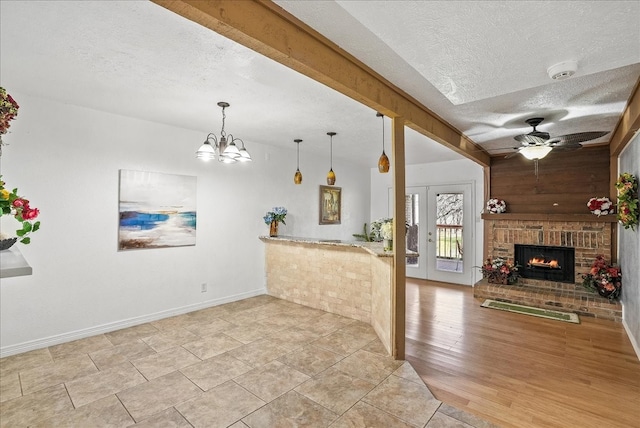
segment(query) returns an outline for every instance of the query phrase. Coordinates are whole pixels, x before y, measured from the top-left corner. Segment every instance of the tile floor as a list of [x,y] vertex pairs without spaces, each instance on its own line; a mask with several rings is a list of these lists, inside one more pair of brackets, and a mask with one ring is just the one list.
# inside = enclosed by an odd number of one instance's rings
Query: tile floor
[[235,428],[264,427],[486,427],[491,425],[469,414],[459,411],[436,400],[409,363],[390,358],[371,327],[361,322],[263,295],[88,338],[0,359],[0,427],[231,427]]

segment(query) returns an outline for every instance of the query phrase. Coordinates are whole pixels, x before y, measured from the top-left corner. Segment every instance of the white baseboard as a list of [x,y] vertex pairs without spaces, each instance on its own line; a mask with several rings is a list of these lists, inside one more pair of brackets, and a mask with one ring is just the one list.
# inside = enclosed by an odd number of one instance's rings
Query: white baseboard
[[640,360],[640,345],[637,341],[635,337],[632,333],[631,329],[627,324],[624,318],[624,304],[623,307],[623,318],[622,323],[625,330],[634,350],[639,360]]
[[194,311],[259,295],[266,294],[266,288],[262,288],[247,292],[176,308],[142,316],[119,321],[70,332],[35,340],[7,346],[0,348],[0,358],[12,355],[47,347],[117,330],[142,324],[153,321]]

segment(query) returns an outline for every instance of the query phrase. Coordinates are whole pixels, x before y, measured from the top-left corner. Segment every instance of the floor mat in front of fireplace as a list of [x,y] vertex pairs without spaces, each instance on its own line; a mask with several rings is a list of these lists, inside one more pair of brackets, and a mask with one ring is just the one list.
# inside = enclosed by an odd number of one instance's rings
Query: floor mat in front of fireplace
[[495,300],[487,299],[481,306],[505,311],[529,315],[544,318],[568,322],[575,323],[581,323],[577,314],[544,309],[516,304],[501,302]]

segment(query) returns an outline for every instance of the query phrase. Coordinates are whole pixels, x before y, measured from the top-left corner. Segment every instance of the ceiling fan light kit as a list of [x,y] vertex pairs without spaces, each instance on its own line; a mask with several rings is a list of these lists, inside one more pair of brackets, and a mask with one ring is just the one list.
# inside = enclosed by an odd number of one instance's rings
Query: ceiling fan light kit
[[533,146],[525,147],[520,150],[520,154],[529,160],[536,160],[541,159],[548,155],[552,151],[552,147],[548,146],[541,146],[535,145]]
[[563,80],[569,78],[574,75],[577,71],[577,62],[572,60],[566,61],[553,65],[546,70],[550,78],[554,80]]

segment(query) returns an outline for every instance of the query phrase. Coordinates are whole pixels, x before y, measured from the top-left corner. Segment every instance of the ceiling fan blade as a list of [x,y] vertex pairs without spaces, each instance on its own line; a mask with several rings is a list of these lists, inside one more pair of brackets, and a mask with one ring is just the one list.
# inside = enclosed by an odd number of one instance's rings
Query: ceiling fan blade
[[517,141],[518,141],[524,145],[542,145],[546,142],[546,138],[542,138],[534,135],[528,134],[521,134],[523,135],[518,135],[513,138]]
[[554,145],[553,147],[553,151],[563,152],[566,151],[572,151],[580,149],[583,147],[580,143],[574,143],[572,144],[566,144]]
[[581,142],[593,140],[601,137],[608,134],[609,132],[600,131],[598,132],[584,132],[564,135],[551,138],[546,143],[551,145],[555,148],[558,148],[560,146],[569,146],[577,144]]
[[507,154],[504,158],[507,159],[511,158],[517,155],[518,153],[519,155],[519,151],[515,151],[515,152]]

